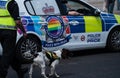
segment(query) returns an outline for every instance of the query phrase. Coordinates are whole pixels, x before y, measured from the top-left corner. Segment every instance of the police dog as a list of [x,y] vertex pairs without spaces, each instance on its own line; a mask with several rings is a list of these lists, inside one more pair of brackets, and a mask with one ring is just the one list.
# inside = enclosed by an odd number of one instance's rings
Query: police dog
[[[33,63],[31,64],[29,73],[29,77],[32,78],[32,74],[34,66],[37,66],[41,68],[41,74],[43,78],[46,78],[54,76],[57,78],[61,77],[57,74],[55,69],[58,64],[59,64],[60,60],[60,59],[64,58],[62,59],[68,58],[68,50],[65,49],[54,51],[51,52],[43,48],[43,51],[42,52],[38,52],[37,56],[33,59]],[[49,65],[50,67],[50,74],[47,76],[45,72],[46,68],[46,65]]]

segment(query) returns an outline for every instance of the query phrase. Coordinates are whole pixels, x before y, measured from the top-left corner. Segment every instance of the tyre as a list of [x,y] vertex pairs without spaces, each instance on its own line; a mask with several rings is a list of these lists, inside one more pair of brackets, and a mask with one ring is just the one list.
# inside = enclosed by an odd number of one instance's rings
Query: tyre
[[120,28],[118,27],[117,27],[113,29],[110,33],[108,37],[107,44],[107,48],[113,51],[119,51],[120,49]]
[[21,38],[17,44],[16,48],[17,54],[17,58],[23,63],[31,63],[34,57],[34,56],[36,53],[41,51],[41,43],[37,41],[41,41],[36,39],[37,38],[32,37],[28,37],[25,39],[26,38]]

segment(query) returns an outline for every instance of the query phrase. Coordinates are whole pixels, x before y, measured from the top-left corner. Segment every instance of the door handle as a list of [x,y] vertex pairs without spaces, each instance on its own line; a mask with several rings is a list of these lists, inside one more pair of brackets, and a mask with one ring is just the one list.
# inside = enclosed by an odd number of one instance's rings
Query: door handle
[[48,22],[38,22],[38,24],[47,25],[48,25]]
[[72,25],[77,26],[75,25],[81,24],[77,21],[73,20],[74,21],[70,21],[69,24]]

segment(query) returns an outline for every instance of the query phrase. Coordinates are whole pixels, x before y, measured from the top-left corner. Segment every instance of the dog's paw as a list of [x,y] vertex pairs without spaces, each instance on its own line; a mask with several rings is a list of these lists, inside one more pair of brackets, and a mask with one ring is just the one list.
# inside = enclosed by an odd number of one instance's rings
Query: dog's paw
[[60,78],[60,76],[59,75],[55,76],[57,75],[49,75],[49,78]]
[[56,75],[56,78],[60,78],[59,74],[57,77]]
[[55,73],[54,78],[60,78],[60,76],[56,74]]
[[49,78],[49,77],[45,75],[41,75],[42,78]]

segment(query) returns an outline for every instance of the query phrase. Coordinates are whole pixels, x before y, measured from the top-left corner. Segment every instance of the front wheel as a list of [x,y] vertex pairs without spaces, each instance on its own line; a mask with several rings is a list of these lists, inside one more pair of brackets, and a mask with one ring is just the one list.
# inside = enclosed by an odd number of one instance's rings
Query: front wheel
[[120,28],[118,27],[117,27],[113,29],[110,33],[108,37],[107,45],[107,49],[108,48],[113,51],[119,51],[120,49]]
[[16,47],[17,55],[18,59],[23,63],[31,63],[33,59],[35,54],[40,51],[41,51],[41,44],[36,41],[39,41],[35,38],[31,37],[27,37],[26,39],[22,38],[20,39]]

